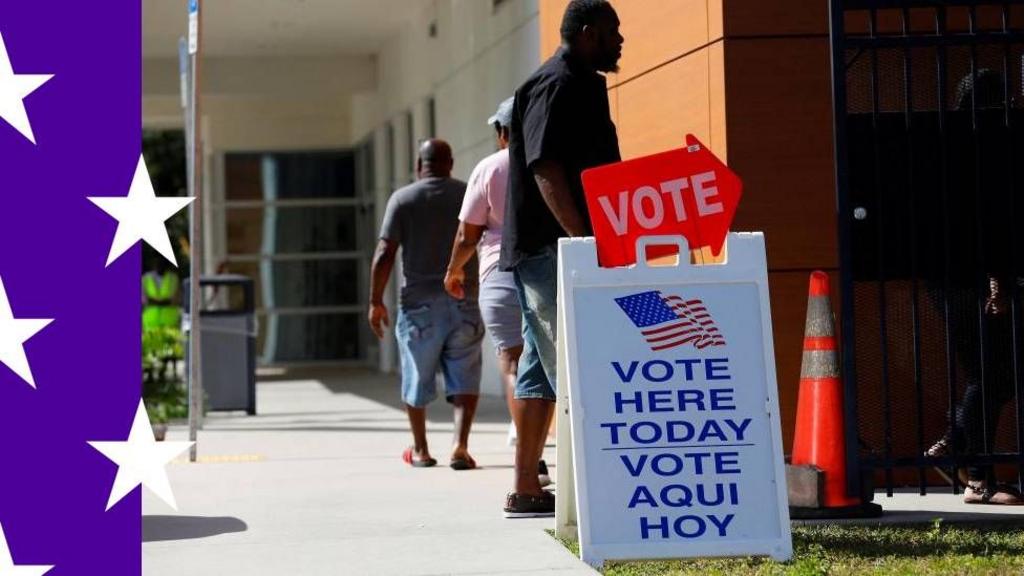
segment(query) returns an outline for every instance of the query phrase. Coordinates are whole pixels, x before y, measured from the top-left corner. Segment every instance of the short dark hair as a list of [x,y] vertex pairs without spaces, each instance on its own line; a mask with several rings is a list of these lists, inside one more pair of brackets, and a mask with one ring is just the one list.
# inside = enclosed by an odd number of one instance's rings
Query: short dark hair
[[585,25],[593,25],[601,15],[611,8],[611,4],[606,0],[571,0],[565,10],[561,25],[561,37],[563,42],[568,44],[574,41]]

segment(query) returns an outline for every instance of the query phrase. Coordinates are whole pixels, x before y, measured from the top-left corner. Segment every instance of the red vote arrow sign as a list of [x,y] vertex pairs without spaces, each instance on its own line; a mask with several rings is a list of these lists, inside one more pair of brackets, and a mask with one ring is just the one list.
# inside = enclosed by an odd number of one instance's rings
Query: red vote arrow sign
[[[720,253],[735,214],[742,192],[741,179],[692,135],[686,135],[687,147],[584,171],[582,178],[592,226],[596,238],[599,264],[604,267],[625,266],[636,262],[636,241],[644,236],[681,235],[686,238],[691,249],[709,247],[716,256]],[[650,250],[648,257],[674,253],[675,249]]]

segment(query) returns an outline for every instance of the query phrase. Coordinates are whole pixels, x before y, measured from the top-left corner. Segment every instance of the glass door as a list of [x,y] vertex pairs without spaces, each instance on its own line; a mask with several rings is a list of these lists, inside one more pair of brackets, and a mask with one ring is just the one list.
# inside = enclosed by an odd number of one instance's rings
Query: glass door
[[226,227],[226,271],[255,278],[259,337],[258,357],[263,364],[366,360],[367,341],[364,317],[368,268],[368,239],[372,239],[373,198],[360,193],[365,187],[357,185],[357,162],[364,154],[351,151],[317,151],[307,152],[228,154],[225,158],[225,201],[218,207]]

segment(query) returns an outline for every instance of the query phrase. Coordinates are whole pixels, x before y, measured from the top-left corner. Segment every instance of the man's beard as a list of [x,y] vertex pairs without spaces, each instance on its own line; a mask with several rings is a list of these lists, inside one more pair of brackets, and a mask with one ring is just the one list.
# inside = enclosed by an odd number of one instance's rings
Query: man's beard
[[606,73],[618,73],[620,68],[618,63],[621,58],[621,53],[619,49],[609,50],[599,62],[598,71]]
[[604,62],[598,67],[598,71],[605,73],[619,73],[620,67],[618,64],[618,59],[612,58]]

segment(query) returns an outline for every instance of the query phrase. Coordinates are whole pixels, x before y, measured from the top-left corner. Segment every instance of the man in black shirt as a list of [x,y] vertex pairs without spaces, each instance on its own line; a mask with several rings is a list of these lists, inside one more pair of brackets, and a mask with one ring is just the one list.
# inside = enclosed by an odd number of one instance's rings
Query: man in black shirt
[[508,495],[504,510],[506,517],[551,516],[554,511],[554,496],[541,488],[537,476],[539,456],[545,443],[548,415],[555,399],[556,353],[556,291],[557,241],[559,237],[592,235],[581,179],[584,169],[620,161],[616,130],[610,116],[605,78],[598,72],[616,72],[623,42],[617,15],[608,0],[572,0],[566,9],[561,26],[562,46],[516,92],[510,135],[510,169],[500,266],[513,271],[524,313],[524,351],[520,361],[516,388],[514,417],[518,434],[514,491]]

